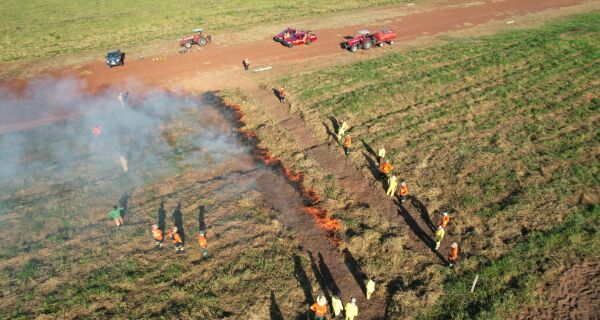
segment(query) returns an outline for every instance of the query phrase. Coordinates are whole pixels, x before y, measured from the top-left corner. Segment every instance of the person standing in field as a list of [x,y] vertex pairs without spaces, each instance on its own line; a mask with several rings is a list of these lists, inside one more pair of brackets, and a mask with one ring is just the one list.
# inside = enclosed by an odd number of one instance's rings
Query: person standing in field
[[332,296],[332,306],[334,313],[334,317],[336,317],[336,318],[340,315],[344,308],[343,307],[342,301],[341,301],[339,292]]
[[403,180],[400,184],[399,197],[401,203],[404,203],[406,199],[408,196],[409,190],[406,182],[404,181]]
[[435,246],[435,250],[438,250],[445,235],[445,231],[443,227],[440,225],[434,235]]
[[200,230],[198,236],[198,242],[202,251],[203,255],[203,257],[207,257],[208,256],[208,252],[207,247],[208,246],[206,237],[205,236],[205,232],[204,230]]
[[285,103],[286,101],[286,96],[287,94],[285,88],[282,86],[277,90],[280,102],[281,103]]
[[381,177],[383,178],[388,177],[391,172],[392,172],[393,168],[392,164],[387,160],[385,160],[380,166],[379,170],[380,168]]
[[310,308],[310,309],[314,314],[314,319],[317,320],[324,320],[324,318],[327,312],[327,303],[326,298],[320,295],[317,298],[317,302],[313,304]]
[[343,146],[344,152],[346,156],[348,156],[350,151],[351,143],[352,145],[352,140],[351,136],[347,135],[344,137]]
[[354,320],[355,317],[358,316],[358,308],[356,304],[356,299],[353,297],[352,297],[349,303],[346,304],[345,309],[345,320]]
[[446,229],[450,220],[450,216],[449,216],[447,211],[444,211],[441,218],[439,225],[443,227],[442,228]]
[[381,164],[384,159],[386,154],[386,150],[383,145],[379,148],[377,156],[378,164],[381,165]]
[[245,71],[248,71],[249,69],[250,63],[248,58],[247,57],[243,60],[243,64]]
[[342,138],[349,127],[346,121],[345,120],[341,120],[341,123],[338,129],[337,136],[338,143],[342,141]]
[[173,227],[167,234],[168,238],[172,239],[174,246],[175,244],[175,249],[177,254],[181,254],[184,253],[184,244],[181,237],[178,232],[178,228],[177,227]]
[[366,286],[366,296],[367,300],[370,300],[371,295],[375,292],[375,284],[374,278],[371,278],[367,281]]
[[155,225],[152,225],[152,232],[155,243],[155,249],[163,249],[164,243],[164,238],[163,231],[159,228],[157,224],[153,224]]
[[109,213],[109,217],[113,219],[117,227],[123,225],[123,219],[121,214],[121,210],[115,206],[113,206],[113,211],[112,209]]
[[459,255],[459,251],[458,244],[455,242],[454,241],[451,245],[451,249],[449,254],[447,258],[448,258],[450,268],[451,267],[453,267],[457,260]]
[[387,195],[393,197],[394,197],[394,195],[398,186],[397,179],[395,175],[393,175],[389,178],[388,179],[388,188],[386,194]]

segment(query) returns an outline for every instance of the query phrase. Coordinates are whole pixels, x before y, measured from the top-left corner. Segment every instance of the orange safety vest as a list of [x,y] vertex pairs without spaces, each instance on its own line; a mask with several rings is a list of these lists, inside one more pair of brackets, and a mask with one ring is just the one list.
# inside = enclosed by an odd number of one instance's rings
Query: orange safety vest
[[392,171],[393,167],[390,162],[385,162],[381,164],[380,169],[382,173],[388,174]]
[[182,242],[182,240],[180,236],[177,232],[173,232],[172,229],[169,233],[170,238],[173,240],[173,244],[183,243]]
[[157,228],[158,229],[152,229],[152,232],[155,240],[158,241],[162,241],[163,239],[163,234],[162,230]]
[[450,216],[442,216],[442,218],[440,224],[443,228],[446,228],[449,222],[450,218]]
[[448,260],[452,261],[456,261],[458,257],[459,252],[458,247],[454,248],[455,247],[451,248],[450,254],[448,256]]
[[316,303],[314,303],[310,308],[310,310],[314,312],[316,316],[324,316],[327,312],[327,306],[325,305],[320,305]]
[[344,147],[349,148],[351,146],[352,142],[352,138],[350,136],[346,136],[344,140],[343,145]]
[[402,196],[407,196],[409,191],[408,188],[408,186],[400,186],[399,194]]
[[207,248],[207,240],[205,236],[203,235],[198,235],[198,242],[200,246],[201,247],[205,249]]

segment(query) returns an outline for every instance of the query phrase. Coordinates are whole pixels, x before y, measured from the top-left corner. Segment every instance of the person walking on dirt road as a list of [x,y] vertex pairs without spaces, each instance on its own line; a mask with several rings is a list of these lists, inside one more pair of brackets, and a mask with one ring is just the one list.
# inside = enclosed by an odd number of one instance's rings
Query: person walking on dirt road
[[445,235],[445,231],[443,227],[440,225],[434,235],[435,246],[435,250],[438,250]]
[[153,224],[155,225],[152,225],[152,233],[154,238],[155,244],[155,249],[163,249],[164,243],[164,238],[163,231],[159,228],[157,224]]
[[207,257],[208,256],[208,252],[207,247],[208,246],[206,237],[205,236],[205,232],[204,230],[200,230],[198,236],[198,242],[202,251],[203,255],[203,257]]
[[447,211],[444,211],[441,218],[439,225],[443,227],[442,228],[446,229],[450,220],[450,216],[449,216]]
[[317,302],[313,304],[310,308],[310,309],[314,314],[314,319],[317,320],[324,320],[324,318],[327,312],[327,302],[326,298],[321,295],[317,297]]
[[346,156],[348,156],[350,151],[350,148],[352,144],[352,140],[351,136],[347,135],[344,137],[343,146],[344,152]]
[[448,256],[449,266],[452,267],[456,262],[458,258],[459,252],[458,244],[455,242],[453,242],[450,247],[452,247]]
[[358,316],[358,308],[356,304],[356,299],[353,297],[352,297],[349,303],[346,304],[345,309],[345,320],[354,320],[355,317]]
[[174,246],[175,244],[176,253],[179,254],[184,253],[184,244],[181,237],[178,232],[178,227],[174,227],[168,232],[167,237],[171,239],[172,239]]
[[345,120],[341,120],[340,126],[339,126],[337,134],[337,138],[338,142],[342,142],[342,138],[345,134],[349,127],[346,121]]
[[113,211],[112,209],[109,213],[109,217],[113,219],[117,227],[123,225],[123,220],[122,216],[121,211],[117,206],[113,206]]
[[242,61],[245,71],[248,71],[249,69],[250,63],[248,58],[246,57],[243,61],[243,63]]
[[397,189],[398,185],[397,179],[395,175],[393,175],[389,178],[388,179],[388,188],[386,194],[387,195],[393,197]]
[[338,293],[336,293],[336,294],[332,296],[332,306],[334,313],[334,317],[336,317],[336,318],[340,315],[344,308],[342,302],[340,298],[340,294]]
[[366,286],[366,296],[367,300],[370,300],[371,295],[375,292],[375,284],[374,278],[371,278],[367,281]]
[[401,203],[404,203],[408,196],[409,190],[406,182],[404,181],[403,180],[400,184],[399,197]]
[[378,151],[377,156],[378,164],[381,165],[381,164],[384,159],[386,154],[386,150],[385,150],[384,146],[381,146]]

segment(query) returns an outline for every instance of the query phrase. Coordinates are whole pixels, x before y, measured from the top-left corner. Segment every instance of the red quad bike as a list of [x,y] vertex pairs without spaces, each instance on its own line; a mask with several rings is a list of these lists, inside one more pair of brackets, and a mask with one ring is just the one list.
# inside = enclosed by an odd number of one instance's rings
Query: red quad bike
[[397,34],[393,31],[387,28],[382,28],[382,30],[378,31],[373,34],[366,30],[362,30],[358,31],[356,36],[347,38],[346,42],[341,43],[342,48],[347,49],[352,52],[356,52],[360,48],[367,50],[368,49],[375,45],[382,47],[386,42],[391,45],[394,44],[394,40],[397,38]]
[[186,49],[190,49],[194,43],[200,45],[198,46],[203,46],[207,44],[209,41],[210,43],[212,39],[211,35],[207,35],[206,38],[203,34],[203,29],[199,28],[192,30],[193,34],[189,36],[185,36],[180,39],[180,46],[182,46],[186,48]]

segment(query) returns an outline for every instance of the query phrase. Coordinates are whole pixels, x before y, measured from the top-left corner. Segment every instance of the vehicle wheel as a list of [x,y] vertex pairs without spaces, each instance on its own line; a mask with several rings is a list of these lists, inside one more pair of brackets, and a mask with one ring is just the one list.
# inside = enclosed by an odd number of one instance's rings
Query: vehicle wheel
[[371,48],[372,43],[371,42],[367,42],[363,44],[363,49],[368,50],[370,48]]
[[377,44],[379,47],[383,47],[384,46],[384,42],[381,42]]
[[310,45],[312,42],[311,38],[310,40],[309,38],[306,42],[306,45]]
[[203,46],[207,44],[207,40],[203,37],[199,39],[197,43],[199,44],[197,45]]
[[276,35],[274,38],[273,36],[273,40],[277,42],[281,42],[281,41]]
[[389,44],[392,45],[394,44],[394,41],[389,41]]
[[288,48],[290,48],[294,47],[294,43],[290,42],[291,43],[287,43]]
[[191,49],[192,45],[192,43],[190,42],[186,42],[184,45],[185,48],[187,49]]
[[350,47],[350,51],[352,52],[356,52],[358,48],[357,47],[356,45],[352,45],[354,46]]

